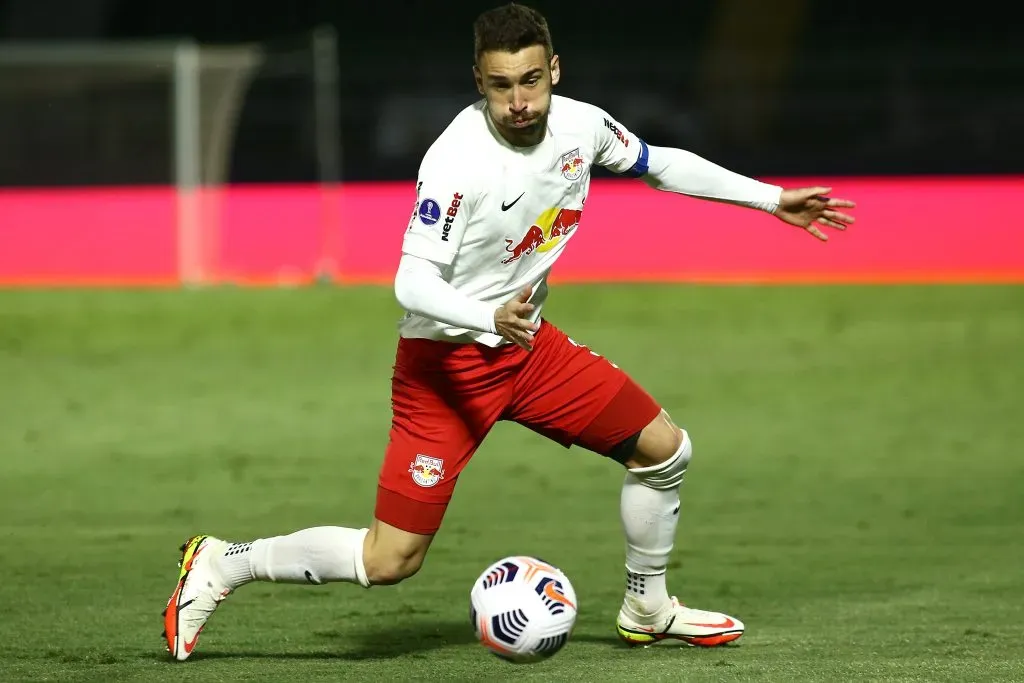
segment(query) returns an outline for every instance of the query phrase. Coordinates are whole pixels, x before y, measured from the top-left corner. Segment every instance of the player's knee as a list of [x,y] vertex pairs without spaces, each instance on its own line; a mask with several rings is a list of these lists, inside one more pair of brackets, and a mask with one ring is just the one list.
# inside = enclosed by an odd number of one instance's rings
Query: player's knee
[[674,424],[667,412],[663,410],[639,434],[632,455],[624,464],[630,469],[652,467],[665,462],[674,457],[684,442],[684,431]]
[[668,415],[664,411],[641,431],[633,456],[625,464],[630,474],[638,479],[643,484],[656,489],[667,489],[680,486],[692,455],[692,446],[688,434],[673,423]]
[[373,523],[364,545],[363,564],[369,585],[394,585],[416,574],[422,566],[432,537],[409,533],[380,523]]

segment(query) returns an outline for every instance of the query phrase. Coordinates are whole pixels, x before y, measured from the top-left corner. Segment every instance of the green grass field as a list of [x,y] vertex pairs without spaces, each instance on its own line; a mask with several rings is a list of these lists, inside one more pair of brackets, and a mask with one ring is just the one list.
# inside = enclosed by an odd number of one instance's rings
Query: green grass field
[[[623,586],[618,467],[582,450],[564,450],[517,426],[500,424],[466,472],[422,573],[396,587],[253,585],[241,589],[211,620],[195,657],[183,664],[168,663],[161,640],[161,611],[176,579],[177,546],[195,531],[243,540],[320,524],[363,525],[369,521],[389,417],[389,383],[398,310],[386,288],[192,292],[0,292],[0,637],[5,644],[0,680],[104,681],[219,680],[771,680],[1023,680],[1024,668],[1024,287],[797,288],[632,286],[554,287],[547,315],[562,327],[633,374],[692,432],[695,448],[669,582],[683,601],[740,616],[749,630],[736,646],[705,651],[666,645],[633,651],[618,644],[613,625]],[[574,582],[582,606],[574,640],[551,661],[526,667],[503,663],[475,643],[467,615],[470,583],[488,563],[506,554],[536,554],[560,565]]]

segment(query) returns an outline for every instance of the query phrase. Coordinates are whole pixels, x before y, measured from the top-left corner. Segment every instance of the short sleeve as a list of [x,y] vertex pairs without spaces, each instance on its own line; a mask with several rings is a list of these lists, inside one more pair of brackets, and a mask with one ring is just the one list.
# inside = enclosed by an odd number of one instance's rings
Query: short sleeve
[[596,135],[596,148],[595,163],[615,173],[632,177],[641,177],[648,171],[648,148],[645,142],[602,109],[592,106],[590,114]]
[[415,206],[403,240],[402,252],[446,265],[451,264],[459,250],[472,209],[472,192],[469,182],[450,170],[451,164],[439,164],[428,158],[421,165],[418,179]]

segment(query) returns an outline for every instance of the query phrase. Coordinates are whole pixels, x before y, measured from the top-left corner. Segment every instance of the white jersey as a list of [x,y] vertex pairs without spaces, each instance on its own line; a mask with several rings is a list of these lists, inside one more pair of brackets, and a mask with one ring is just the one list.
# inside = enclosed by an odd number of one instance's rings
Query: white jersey
[[[547,294],[547,276],[560,255],[579,230],[594,163],[618,173],[642,174],[646,170],[647,146],[597,106],[553,94],[544,141],[532,148],[513,147],[494,128],[482,100],[460,112],[427,151],[420,166],[414,212],[403,240],[403,253],[440,263],[445,279],[464,295],[499,307],[528,286],[533,286],[531,319],[538,320]],[[402,337],[465,341],[497,346],[505,341],[499,335],[457,328],[408,312],[398,325]]]

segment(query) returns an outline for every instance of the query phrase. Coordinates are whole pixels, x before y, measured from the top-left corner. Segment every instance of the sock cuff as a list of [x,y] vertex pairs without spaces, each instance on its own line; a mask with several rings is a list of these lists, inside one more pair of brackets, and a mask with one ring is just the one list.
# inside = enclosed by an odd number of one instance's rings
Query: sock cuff
[[627,575],[645,576],[643,577],[663,575],[667,573],[667,569],[663,569],[659,571],[649,569],[639,570],[634,569],[628,564],[625,565]]
[[252,554],[261,541],[253,541],[249,542],[232,542],[227,545],[219,556],[215,558],[215,566],[229,587],[234,589],[255,579],[253,571]]
[[363,557],[364,542],[369,530],[367,527],[356,531],[358,535],[355,541],[356,545],[353,551],[356,578],[360,585],[367,589],[371,586],[366,573]]
[[682,429],[682,441],[673,455],[663,462],[652,466],[628,469],[627,476],[653,489],[670,489],[680,486],[692,456],[692,445],[688,433]]

